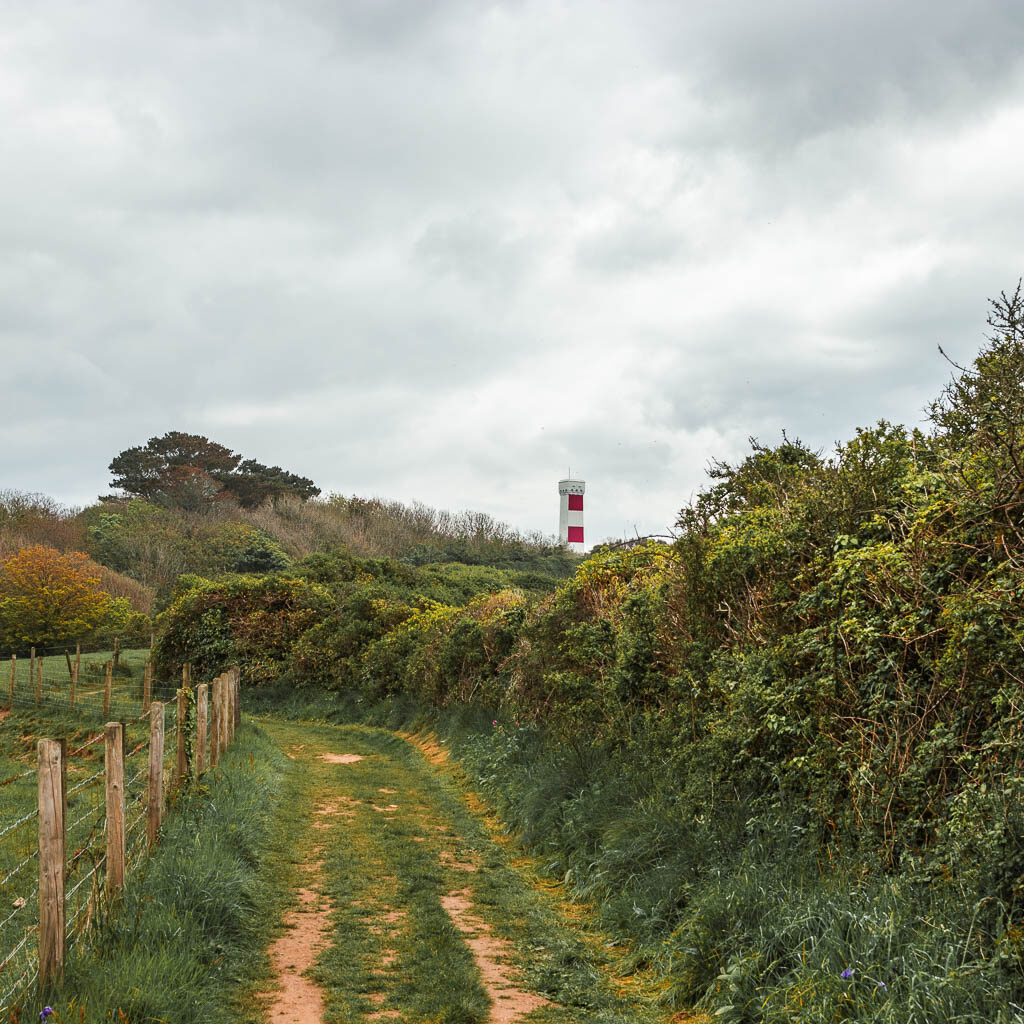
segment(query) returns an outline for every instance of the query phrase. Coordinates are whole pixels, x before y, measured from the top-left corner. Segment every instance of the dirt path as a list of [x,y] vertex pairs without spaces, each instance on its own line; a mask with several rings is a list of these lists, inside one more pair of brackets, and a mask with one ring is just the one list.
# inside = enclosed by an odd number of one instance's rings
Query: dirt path
[[615,995],[615,981],[599,953],[608,943],[588,941],[578,922],[560,915],[555,902],[521,873],[522,853],[498,842],[485,823],[479,801],[456,779],[443,746],[370,728],[301,725],[268,719],[263,723],[302,774],[306,804],[295,811],[306,827],[291,849],[295,894],[282,922],[284,930],[268,950],[277,985],[262,1000],[267,1019],[275,1024],[314,1024],[356,1021],[449,1022],[460,1024],[584,1024],[600,1009],[607,1024],[666,1021],[667,1013]]

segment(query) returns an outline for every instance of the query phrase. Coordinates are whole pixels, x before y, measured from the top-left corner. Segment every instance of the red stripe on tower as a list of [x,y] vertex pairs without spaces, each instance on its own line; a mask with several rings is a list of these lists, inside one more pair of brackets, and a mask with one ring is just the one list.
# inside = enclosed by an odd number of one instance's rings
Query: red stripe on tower
[[583,511],[583,494],[568,494],[568,510],[573,511]]
[[584,528],[581,526],[569,526],[567,529],[567,539],[569,543],[575,543],[584,544]]

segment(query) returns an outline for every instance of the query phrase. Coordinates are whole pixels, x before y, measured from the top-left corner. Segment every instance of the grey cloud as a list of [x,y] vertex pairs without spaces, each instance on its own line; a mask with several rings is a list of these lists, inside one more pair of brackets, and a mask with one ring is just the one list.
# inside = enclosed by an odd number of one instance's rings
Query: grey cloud
[[606,229],[595,232],[581,240],[577,250],[577,257],[582,267],[607,273],[639,272],[671,262],[683,254],[684,242],[679,232],[657,218],[633,216]]
[[487,214],[480,212],[429,224],[417,240],[413,249],[414,260],[431,272],[441,276],[452,276],[472,285],[483,285],[505,289],[515,288],[529,268],[534,245],[529,238],[521,236],[490,222]]
[[[82,500],[103,489],[113,453],[169,429],[198,429],[260,460],[279,462],[334,488],[476,506],[549,530],[553,481],[571,461],[603,497],[587,516],[592,536],[615,532],[626,522],[666,523],[701,479],[708,457],[736,455],[749,433],[771,441],[783,427],[822,447],[880,416],[912,423],[949,375],[936,344],[968,362],[984,334],[985,296],[1011,285],[1019,271],[1019,139],[1024,115],[1024,8],[1012,1],[829,4],[788,0],[709,3],[370,2],[95,3],[7,4],[0,19],[6,42],[0,77],[0,221],[0,368],[11,416],[0,428],[0,483]],[[1000,113],[1003,137],[981,132]]]
[[1024,9],[1010,0],[989,0],[969,5],[912,0],[898,5],[876,0],[853,4],[822,4],[812,0],[748,0],[726,4],[690,6],[685,13],[670,3],[647,9],[646,27],[661,59],[691,84],[717,113],[713,125],[733,135],[733,144],[776,148],[881,117],[905,124],[923,118],[966,117],[1020,75],[1024,39]]

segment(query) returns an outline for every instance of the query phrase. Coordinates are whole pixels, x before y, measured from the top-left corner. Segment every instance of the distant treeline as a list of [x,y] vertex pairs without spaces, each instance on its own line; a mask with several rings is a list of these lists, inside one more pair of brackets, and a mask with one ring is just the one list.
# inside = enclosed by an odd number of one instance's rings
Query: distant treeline
[[197,509],[175,507],[142,498],[110,498],[84,509],[66,509],[44,495],[3,490],[0,494],[0,560],[36,544],[64,553],[83,552],[92,559],[109,595],[126,598],[138,612],[148,613],[168,598],[182,574],[262,573],[286,570],[311,554],[343,549],[357,556],[394,558],[410,565],[453,562],[544,573],[560,580],[571,573],[578,559],[549,538],[536,534],[524,535],[483,513],[438,511],[423,505],[337,495],[314,501],[288,494],[250,509],[225,498]]

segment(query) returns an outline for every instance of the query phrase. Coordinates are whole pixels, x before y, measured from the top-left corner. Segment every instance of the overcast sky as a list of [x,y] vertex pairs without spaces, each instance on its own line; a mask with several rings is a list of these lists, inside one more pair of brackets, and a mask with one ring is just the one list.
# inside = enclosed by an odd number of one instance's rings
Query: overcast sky
[[742,457],[748,435],[773,444],[784,430],[823,451],[881,417],[914,426],[950,374],[936,347],[968,362],[984,340],[987,300],[1024,273],[1024,5],[1018,0],[793,0],[497,3],[417,0],[7,1],[0,8],[0,364],[5,398],[0,426],[0,484],[85,504],[107,489],[112,455],[171,429],[205,434],[245,455],[313,478],[322,489],[486,511],[523,529],[557,530],[557,481],[570,469],[587,480],[587,540],[665,530],[702,482],[709,459]]

